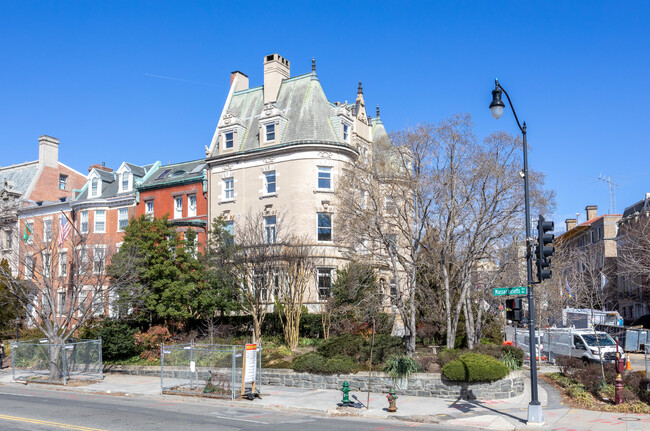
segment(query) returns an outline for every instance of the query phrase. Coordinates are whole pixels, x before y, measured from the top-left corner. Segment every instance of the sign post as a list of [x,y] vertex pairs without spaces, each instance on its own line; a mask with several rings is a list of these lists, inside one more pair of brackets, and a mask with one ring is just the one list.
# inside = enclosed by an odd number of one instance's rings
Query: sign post
[[525,286],[521,286],[519,287],[494,288],[493,289],[493,296],[498,296],[519,295],[526,295],[527,293],[527,287]]

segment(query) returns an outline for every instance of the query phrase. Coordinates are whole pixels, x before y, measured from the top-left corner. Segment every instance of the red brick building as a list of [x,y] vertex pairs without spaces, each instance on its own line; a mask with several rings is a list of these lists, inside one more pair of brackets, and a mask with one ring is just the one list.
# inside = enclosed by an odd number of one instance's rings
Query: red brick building
[[86,182],[85,175],[67,166],[59,161],[59,139],[44,135],[39,138],[39,156],[38,160],[10,166],[0,167],[0,259],[7,259],[14,275],[18,275],[19,239],[22,234],[24,226],[19,225],[19,211],[23,208],[45,202],[57,202],[64,198],[69,200],[75,197],[75,190],[80,189]]
[[207,216],[207,184],[205,159],[159,166],[150,175],[136,187],[138,193],[136,212],[137,217],[147,214],[155,218],[166,216],[177,227],[177,231],[182,232],[189,228],[196,232],[199,244],[205,244],[206,232],[209,227]]

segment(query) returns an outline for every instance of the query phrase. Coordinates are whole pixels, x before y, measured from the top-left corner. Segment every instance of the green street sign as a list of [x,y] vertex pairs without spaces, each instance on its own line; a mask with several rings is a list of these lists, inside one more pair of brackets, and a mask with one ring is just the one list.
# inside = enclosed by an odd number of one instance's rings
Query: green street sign
[[493,288],[493,296],[497,296],[518,295],[526,295],[527,293],[527,287],[525,286],[520,286],[520,287],[498,288]]

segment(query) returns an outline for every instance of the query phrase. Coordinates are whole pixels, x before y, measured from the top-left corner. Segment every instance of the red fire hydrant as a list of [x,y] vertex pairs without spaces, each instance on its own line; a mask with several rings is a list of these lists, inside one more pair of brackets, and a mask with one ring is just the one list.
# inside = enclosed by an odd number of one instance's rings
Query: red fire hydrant
[[396,403],[396,399],[399,398],[395,395],[395,391],[392,387],[387,396],[387,399],[389,403],[388,411],[391,412],[396,412],[397,410]]
[[615,381],[615,404],[622,404],[624,401],[622,397],[623,383],[621,374],[623,370],[624,365],[624,361],[619,352],[618,337],[616,343],[616,369],[617,373]]

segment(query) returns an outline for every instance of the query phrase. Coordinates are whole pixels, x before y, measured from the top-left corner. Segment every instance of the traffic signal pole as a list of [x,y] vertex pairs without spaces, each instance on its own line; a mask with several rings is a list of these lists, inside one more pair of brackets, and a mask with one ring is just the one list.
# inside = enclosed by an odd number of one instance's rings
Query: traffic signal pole
[[524,121],[522,129],[523,141],[523,161],[525,201],[526,244],[527,279],[529,311],[529,336],[531,391],[531,399],[528,410],[528,424],[539,423],[543,423],[543,417],[542,406],[538,399],[537,370],[535,320],[535,313],[533,289],[532,260],[532,255],[533,243],[531,232],[528,165],[527,154],[527,141],[526,124]]
[[538,399],[536,347],[535,326],[535,314],[532,273],[532,255],[533,239],[531,236],[530,213],[529,185],[526,123],[520,124],[510,98],[508,94],[499,83],[498,80],[495,80],[495,90],[492,91],[493,99],[490,105],[490,109],[494,118],[498,119],[501,115],[505,106],[501,99],[501,91],[506,95],[516,121],[523,135],[523,176],[524,180],[526,248],[527,280],[527,293],[529,306],[530,362],[531,390],[531,400],[528,407],[528,416],[527,423],[531,425],[543,424],[543,416],[542,407]]

